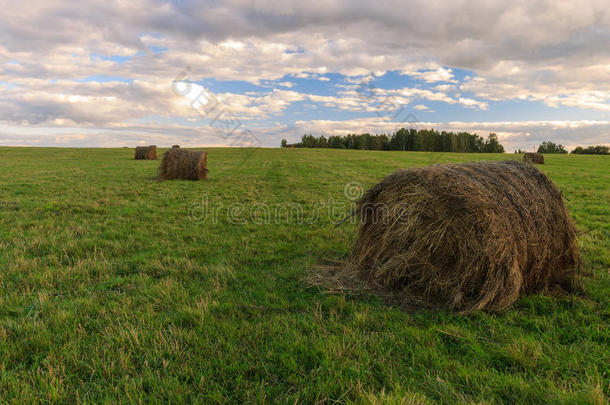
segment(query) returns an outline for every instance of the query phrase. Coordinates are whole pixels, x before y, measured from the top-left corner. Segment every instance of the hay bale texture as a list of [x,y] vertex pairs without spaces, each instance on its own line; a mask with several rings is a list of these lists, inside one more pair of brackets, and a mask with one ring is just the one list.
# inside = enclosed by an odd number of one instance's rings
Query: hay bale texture
[[523,158],[524,162],[528,162],[538,164],[544,164],[544,158],[543,154],[539,153],[525,153]]
[[157,160],[156,147],[155,145],[152,145],[148,146],[137,146],[135,149],[135,159],[138,160]]
[[576,238],[576,229],[563,202],[561,193],[545,175],[532,165],[512,161],[437,165],[400,171],[388,176],[368,191],[359,202],[356,212],[361,220],[357,238],[346,262],[314,275],[314,284],[339,289],[356,285],[382,292],[408,306],[446,307],[464,313],[479,309],[502,310],[508,307],[523,293],[532,293],[556,287],[572,292],[578,287],[576,270],[580,259]]
[[201,151],[193,151],[180,148],[172,148],[164,154],[159,170],[159,178],[162,180],[181,179],[192,180],[205,180],[208,174],[207,165],[207,152]]

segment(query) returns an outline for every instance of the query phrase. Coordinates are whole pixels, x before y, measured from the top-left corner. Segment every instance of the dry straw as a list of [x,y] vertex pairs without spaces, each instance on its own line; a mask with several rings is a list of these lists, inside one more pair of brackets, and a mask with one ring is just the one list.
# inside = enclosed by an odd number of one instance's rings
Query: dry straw
[[578,288],[576,269],[581,261],[576,239],[576,229],[563,202],[561,193],[545,175],[532,165],[512,161],[437,165],[400,171],[388,176],[368,191],[359,202],[356,213],[361,218],[361,225],[350,255],[344,263],[319,269],[313,274],[313,284],[335,290],[364,288],[380,292],[406,306],[447,307],[464,313],[479,309],[502,310],[508,307],[523,293],[531,293],[558,287],[569,292]]
[[180,148],[172,148],[164,154],[159,170],[159,178],[162,180],[180,179],[193,180],[203,180],[207,178],[207,152],[201,151],[192,151]]
[[538,164],[544,164],[544,158],[543,154],[539,153],[525,153],[523,158],[524,162],[528,162]]
[[135,149],[135,159],[138,160],[157,160],[156,147],[155,145],[151,145],[149,146],[137,146]]

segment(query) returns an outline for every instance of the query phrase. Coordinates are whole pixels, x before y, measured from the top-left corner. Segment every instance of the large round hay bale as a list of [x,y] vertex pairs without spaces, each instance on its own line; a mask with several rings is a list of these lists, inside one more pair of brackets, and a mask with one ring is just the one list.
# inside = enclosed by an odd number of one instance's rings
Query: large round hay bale
[[181,147],[180,146],[176,144],[174,146],[173,144],[171,148],[173,149],[177,149]]
[[361,223],[356,240],[345,264],[334,269],[334,280],[355,280],[369,288],[385,292],[409,305],[444,306],[464,313],[479,309],[500,310],[507,308],[523,293],[531,293],[555,287],[571,292],[578,286],[576,269],[580,259],[576,238],[576,229],[563,202],[561,193],[546,176],[533,166],[514,161],[496,161],[459,164],[447,164],[399,171],[388,176],[368,191],[359,202],[357,210]]
[[151,145],[149,146],[137,146],[135,149],[135,159],[138,160],[156,160],[157,158],[156,149],[156,145]]
[[525,153],[523,159],[526,163],[527,162],[538,164],[544,164],[544,158],[543,154],[539,153]]
[[162,180],[178,179],[195,180],[203,180],[207,178],[207,152],[201,151],[192,151],[179,148],[172,148],[164,154],[159,170],[159,178]]

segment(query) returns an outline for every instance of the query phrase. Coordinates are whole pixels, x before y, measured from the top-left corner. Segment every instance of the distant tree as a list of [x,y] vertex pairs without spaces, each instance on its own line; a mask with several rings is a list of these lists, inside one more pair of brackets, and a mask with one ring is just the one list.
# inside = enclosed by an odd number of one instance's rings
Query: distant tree
[[356,136],[355,149],[364,150],[369,149],[369,142],[370,134],[366,133],[359,136]]
[[487,140],[485,142],[484,149],[486,153],[504,153],[504,149],[503,147],[499,142],[496,134],[491,132],[488,136]]
[[456,133],[444,131],[440,132],[433,129],[409,129],[401,128],[389,136],[385,134],[376,135],[367,133],[359,134],[349,134],[345,136],[316,137],[310,134],[303,135],[300,143],[294,146],[310,148],[328,148],[374,150],[415,151],[458,152],[481,152],[504,153],[504,148],[499,142],[495,133],[490,134],[486,140],[476,134],[465,132]]
[[356,141],[356,135],[350,134],[349,134],[343,138],[343,142],[346,148],[349,149],[355,149]]
[[559,145],[549,141],[544,141],[539,147],[537,151],[537,153],[558,154],[566,154],[568,153],[566,149],[560,143]]
[[306,134],[302,136],[301,141],[302,147],[307,148],[316,148],[317,146],[317,140],[313,135],[309,134]]
[[282,139],[281,142],[281,146],[282,148],[286,148],[287,146],[287,141],[286,139]]
[[589,146],[585,148],[580,147],[580,146],[575,148],[571,153],[574,154],[589,154],[602,155],[606,155],[610,154],[610,147],[601,145],[596,145],[598,146]]
[[408,139],[409,133],[406,129],[402,128],[392,134],[389,140],[389,146],[388,144],[390,150],[401,151],[409,150]]
[[369,137],[368,142],[368,149],[373,150],[387,150],[389,142],[388,138],[384,133],[383,135],[371,136]]
[[328,141],[328,147],[330,148],[341,149],[345,149],[345,145],[341,136],[329,136]]
[[[481,137],[475,134],[469,138],[471,142],[469,152],[476,152],[480,153],[485,152],[486,145],[486,141]],[[489,150],[497,150],[502,147],[501,151],[504,152],[503,146],[496,142],[497,143],[492,145]]]

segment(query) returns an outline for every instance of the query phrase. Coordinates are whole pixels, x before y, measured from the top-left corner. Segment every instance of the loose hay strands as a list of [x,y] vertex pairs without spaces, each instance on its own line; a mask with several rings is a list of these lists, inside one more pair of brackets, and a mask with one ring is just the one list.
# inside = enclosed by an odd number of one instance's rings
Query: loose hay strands
[[207,152],[201,151],[192,151],[179,148],[174,148],[167,151],[164,155],[159,170],[159,178],[162,180],[178,179],[195,180],[205,180],[208,174],[207,165]]
[[155,145],[152,145],[148,146],[139,146],[135,148],[135,159],[138,160],[157,160],[156,147]]
[[333,290],[363,288],[380,292],[407,306],[443,306],[465,313],[480,309],[502,310],[508,307],[523,293],[532,293],[556,287],[573,292],[578,286],[576,269],[581,261],[576,239],[576,229],[570,218],[559,191],[546,176],[533,166],[513,161],[437,165],[400,171],[388,176],[368,191],[359,202],[356,213],[362,221],[351,253],[343,264],[321,268],[313,274],[313,284]]
[[544,164],[544,156],[540,153],[525,153],[523,158],[524,162],[528,162],[538,164]]

